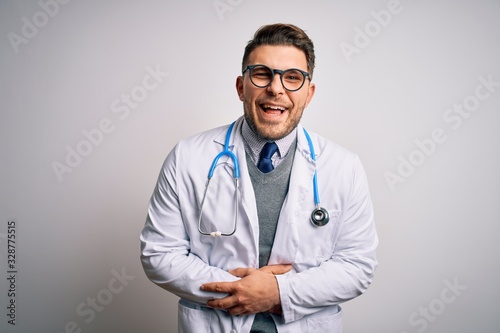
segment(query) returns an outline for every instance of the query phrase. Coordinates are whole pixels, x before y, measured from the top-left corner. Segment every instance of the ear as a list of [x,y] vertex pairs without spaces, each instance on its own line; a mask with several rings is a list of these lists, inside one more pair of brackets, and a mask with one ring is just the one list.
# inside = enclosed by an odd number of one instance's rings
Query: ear
[[242,76],[238,76],[236,80],[236,88],[240,101],[241,101],[245,100],[243,98],[243,78]]
[[307,89],[308,89],[306,100],[305,107],[307,107],[311,100],[314,95],[315,91],[315,87],[316,87],[314,83],[310,83]]

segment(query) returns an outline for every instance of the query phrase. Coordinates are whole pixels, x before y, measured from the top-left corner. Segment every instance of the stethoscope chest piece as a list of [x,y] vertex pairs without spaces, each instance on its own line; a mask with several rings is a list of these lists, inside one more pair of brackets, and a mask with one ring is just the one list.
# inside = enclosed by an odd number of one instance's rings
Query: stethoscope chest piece
[[329,221],[330,219],[328,211],[324,208],[320,207],[318,207],[312,211],[311,216],[311,221],[314,225],[318,226],[322,226],[326,225]]

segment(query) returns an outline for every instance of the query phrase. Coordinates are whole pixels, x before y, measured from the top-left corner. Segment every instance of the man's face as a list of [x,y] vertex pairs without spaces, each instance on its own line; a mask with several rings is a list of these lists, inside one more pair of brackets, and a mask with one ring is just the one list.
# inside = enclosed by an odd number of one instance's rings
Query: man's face
[[[300,90],[292,92],[286,90],[281,83],[280,76],[277,72],[269,86],[265,88],[256,87],[250,80],[248,69],[243,76],[237,77],[236,86],[239,97],[243,104],[245,118],[254,132],[264,139],[269,140],[277,140],[289,134],[298,124],[305,109],[314,95],[315,85],[307,79]],[[292,68],[300,69],[306,72],[308,71],[306,58],[304,52],[293,46],[279,46],[263,45],[254,49],[250,54],[248,60],[248,65],[263,64],[272,69],[284,70]]]

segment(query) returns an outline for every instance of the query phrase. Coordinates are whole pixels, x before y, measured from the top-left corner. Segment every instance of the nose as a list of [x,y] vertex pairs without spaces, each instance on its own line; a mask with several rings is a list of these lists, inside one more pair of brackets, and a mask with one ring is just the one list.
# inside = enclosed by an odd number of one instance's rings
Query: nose
[[268,93],[275,96],[281,94],[283,94],[285,90],[281,81],[281,76],[279,73],[275,73],[275,74],[272,81],[267,88]]

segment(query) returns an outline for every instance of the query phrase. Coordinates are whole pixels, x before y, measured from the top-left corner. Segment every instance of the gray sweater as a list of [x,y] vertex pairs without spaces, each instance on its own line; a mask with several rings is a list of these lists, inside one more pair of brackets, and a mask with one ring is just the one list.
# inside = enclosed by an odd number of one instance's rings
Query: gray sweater
[[[275,169],[268,173],[262,173],[252,161],[248,155],[246,159],[250,176],[255,193],[258,217],[259,221],[259,267],[266,266],[270,256],[280,213],[283,203],[288,191],[290,177],[293,160],[295,154],[296,142],[290,148],[289,152],[285,158]],[[269,313],[260,313],[256,315],[251,332],[276,332],[274,322]]]

